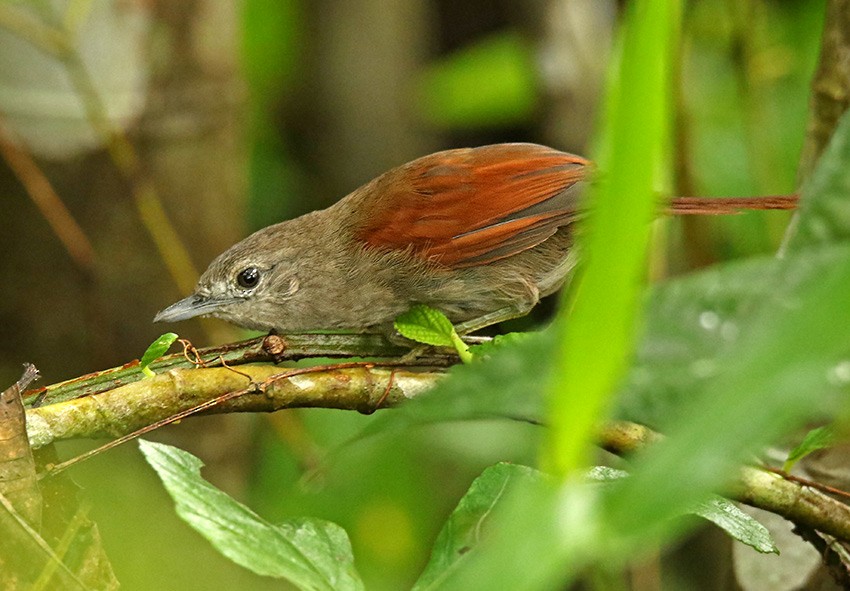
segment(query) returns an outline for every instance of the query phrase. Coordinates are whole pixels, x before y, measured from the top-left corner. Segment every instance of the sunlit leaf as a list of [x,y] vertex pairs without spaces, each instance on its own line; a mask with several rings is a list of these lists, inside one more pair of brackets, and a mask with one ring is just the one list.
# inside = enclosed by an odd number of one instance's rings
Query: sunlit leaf
[[783,466],[784,471],[789,472],[798,461],[811,453],[815,451],[833,446],[835,444],[837,437],[833,427],[828,425],[813,429],[808,432],[801,443],[794,448],[789,454]]
[[466,363],[470,362],[472,358],[468,347],[461,339],[445,314],[440,311],[425,305],[418,304],[396,318],[394,325],[397,331],[404,337],[419,343],[437,346],[454,347],[461,359]]
[[146,350],[140,361],[140,369],[147,377],[151,377],[155,374],[150,370],[149,365],[165,354],[171,346],[178,338],[177,334],[169,332],[162,335],[155,340]]

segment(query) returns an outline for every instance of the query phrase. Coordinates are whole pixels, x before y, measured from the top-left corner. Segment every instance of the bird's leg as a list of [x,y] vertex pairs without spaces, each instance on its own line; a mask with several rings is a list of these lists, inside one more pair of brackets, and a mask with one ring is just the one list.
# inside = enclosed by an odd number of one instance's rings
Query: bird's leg
[[532,306],[508,306],[497,310],[457,324],[455,325],[455,329],[459,336],[464,336],[495,324],[516,318],[524,316],[530,311]]
[[505,321],[524,316],[529,313],[534,306],[539,302],[540,296],[540,291],[536,285],[526,279],[522,279],[522,284],[526,292],[526,297],[524,301],[516,301],[516,303],[510,305],[457,324],[454,327],[459,336],[463,336],[489,326]]

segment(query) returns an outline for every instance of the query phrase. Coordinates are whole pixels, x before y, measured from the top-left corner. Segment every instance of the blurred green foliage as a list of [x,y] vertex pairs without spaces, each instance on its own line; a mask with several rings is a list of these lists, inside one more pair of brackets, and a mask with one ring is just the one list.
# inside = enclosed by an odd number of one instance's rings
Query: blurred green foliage
[[294,204],[304,189],[305,178],[293,159],[292,150],[279,132],[281,103],[286,103],[286,97],[297,84],[305,43],[306,17],[304,4],[299,0],[246,0],[243,4],[242,63],[249,92],[250,138],[248,227],[253,231],[274,222],[281,221],[300,213]]
[[417,91],[417,102],[424,121],[436,127],[454,129],[463,128],[500,127],[526,123],[532,118],[540,101],[535,70],[533,46],[517,32],[509,31],[488,36],[435,62],[421,73]]

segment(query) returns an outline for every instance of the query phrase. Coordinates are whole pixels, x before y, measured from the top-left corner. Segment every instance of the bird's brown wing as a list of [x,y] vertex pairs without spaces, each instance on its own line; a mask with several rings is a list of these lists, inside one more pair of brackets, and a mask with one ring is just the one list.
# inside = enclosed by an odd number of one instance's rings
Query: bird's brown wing
[[498,144],[469,149],[451,150],[424,157],[389,173],[373,187],[380,192],[379,206],[370,211],[368,219],[358,230],[357,237],[372,248],[408,250],[423,258],[451,268],[461,268],[489,263],[515,254],[538,245],[576,217],[580,184],[588,172],[588,160],[536,144]]

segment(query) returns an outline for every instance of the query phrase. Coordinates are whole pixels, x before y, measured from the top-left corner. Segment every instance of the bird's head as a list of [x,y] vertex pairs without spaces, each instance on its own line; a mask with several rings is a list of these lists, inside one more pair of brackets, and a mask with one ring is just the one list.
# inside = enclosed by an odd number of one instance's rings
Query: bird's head
[[238,243],[217,257],[201,276],[192,294],[157,313],[154,322],[173,322],[200,316],[213,316],[243,327],[266,331],[281,325],[281,311],[286,309],[288,301],[298,294],[301,284],[299,268],[299,258],[293,249],[286,244],[286,230],[278,225],[259,231]]

